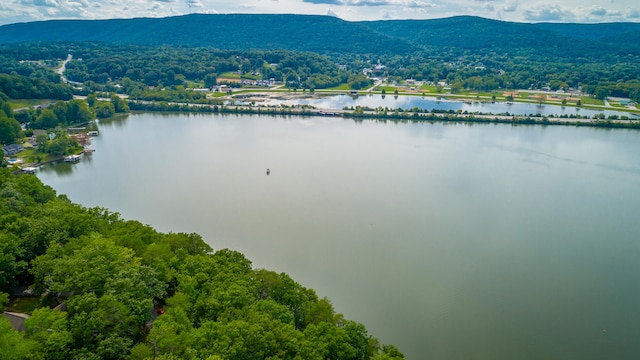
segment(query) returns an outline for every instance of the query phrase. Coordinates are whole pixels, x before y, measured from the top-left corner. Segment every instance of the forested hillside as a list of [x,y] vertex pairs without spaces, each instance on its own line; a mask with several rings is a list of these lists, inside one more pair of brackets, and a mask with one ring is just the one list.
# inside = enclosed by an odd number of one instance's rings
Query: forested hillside
[[250,261],[238,252],[225,249],[214,251],[196,234],[174,233],[164,234],[136,221],[122,219],[118,214],[102,208],[82,208],[43,184],[33,175],[11,175],[7,169],[0,169],[0,308],[7,304],[9,292],[17,286],[30,286],[40,298],[39,304],[25,324],[26,332],[13,331],[7,319],[0,317],[0,358],[6,359],[306,359],[402,359],[402,355],[395,347],[381,344],[368,334],[364,326],[335,313],[329,300],[302,286],[285,274],[253,268]]
[[640,29],[640,24],[629,23],[584,25],[580,24],[540,24],[514,23],[468,16],[460,16],[445,19],[425,20],[374,21],[366,24],[372,29],[390,36],[398,37],[431,53],[452,52],[456,55],[493,53],[498,55],[507,54],[511,56],[525,56],[535,59],[548,59],[570,61],[577,59],[606,59],[611,60],[619,55],[628,55],[630,46],[622,41],[608,42],[603,38],[623,34],[630,31]]
[[[253,49],[282,49],[315,52],[325,54],[390,54],[405,55],[427,49],[460,52],[480,50],[507,52],[513,55],[540,54],[569,57],[577,55],[589,57],[599,57],[606,54],[624,54],[632,46],[635,55],[640,54],[625,35],[640,30],[640,24],[634,23],[599,24],[530,24],[507,22],[467,16],[430,20],[407,20],[360,22],[348,22],[334,17],[302,15],[248,15],[244,14],[212,15],[194,14],[176,17],[105,20],[59,20],[5,25],[0,27],[0,43],[7,43],[31,41],[101,41],[119,44],[172,45],[214,47],[220,49],[246,50]],[[618,41],[608,41],[618,36]]]
[[86,20],[49,21],[7,25],[0,27],[0,43],[32,41],[98,41],[121,44],[170,45],[215,47],[221,49],[239,50],[262,49],[267,50],[282,49],[323,53],[341,53],[345,52],[366,53],[375,53],[410,52],[414,49],[413,45],[375,33],[358,23],[347,22],[333,17],[321,16],[285,15],[194,15],[163,18],[144,18],[120,20]]

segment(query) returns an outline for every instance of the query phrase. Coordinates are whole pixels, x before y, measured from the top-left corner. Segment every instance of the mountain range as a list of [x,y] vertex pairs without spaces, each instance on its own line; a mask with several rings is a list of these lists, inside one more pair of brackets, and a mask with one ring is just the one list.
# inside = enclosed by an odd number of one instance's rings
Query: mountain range
[[387,54],[408,55],[418,52],[434,53],[445,51],[460,54],[471,52],[528,55],[535,56],[541,54],[557,57],[570,57],[640,56],[640,23],[575,24],[571,23],[516,23],[469,16],[461,16],[430,20],[392,20],[351,22],[328,16],[259,14],[191,14],[176,17],[99,20],[54,20],[11,24],[0,26],[0,44],[40,41],[73,42],[94,41],[119,44],[199,46],[235,50],[262,49],[266,50],[279,49],[316,52],[322,54]]

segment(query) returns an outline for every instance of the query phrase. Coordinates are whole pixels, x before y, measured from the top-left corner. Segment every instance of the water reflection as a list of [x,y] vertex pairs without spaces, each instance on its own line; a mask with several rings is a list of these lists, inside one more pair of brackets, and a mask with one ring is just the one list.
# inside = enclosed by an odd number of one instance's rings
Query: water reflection
[[101,126],[92,161],[47,166],[37,173],[43,182],[85,206],[102,206],[165,231],[199,232],[215,249],[227,247],[244,252],[256,266],[289,273],[296,280],[330,298],[339,312],[366,325],[371,334],[398,346],[410,359],[633,359],[640,353],[640,310],[638,234],[640,131],[582,127],[422,122],[354,121],[328,117],[156,114],[144,113]]
[[475,112],[499,114],[508,113],[515,115],[541,115],[545,116],[558,115],[574,115],[593,116],[599,114],[625,116],[632,118],[639,118],[638,114],[608,110],[597,110],[546,104],[490,102],[472,101],[460,101],[443,98],[395,95],[390,99],[384,95],[362,96],[340,95],[331,95],[329,96],[319,96],[314,98],[292,99],[283,100],[279,99],[268,100],[268,104],[301,105],[311,105],[323,109],[342,109],[346,107],[366,106],[372,108],[382,107],[392,109],[411,109],[415,107],[427,110],[445,110]]
[[54,173],[59,176],[64,177],[71,176],[74,172],[74,168],[76,164],[72,164],[66,163],[62,161],[58,161],[50,163],[40,166],[38,171],[44,175],[45,174]]

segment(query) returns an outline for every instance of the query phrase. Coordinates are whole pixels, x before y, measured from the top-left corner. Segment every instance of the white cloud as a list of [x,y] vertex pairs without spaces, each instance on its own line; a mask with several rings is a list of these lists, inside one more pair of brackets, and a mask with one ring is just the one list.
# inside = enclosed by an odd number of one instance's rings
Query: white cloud
[[640,19],[640,10],[636,9],[629,9],[626,14],[626,17],[629,19]]
[[534,5],[534,6],[523,11],[523,15],[524,19],[528,21],[539,22],[544,22],[548,21],[550,22],[571,21],[574,17],[572,12],[562,8],[559,5],[543,4]]
[[510,0],[504,3],[502,10],[506,12],[514,12],[518,9],[518,5],[517,1],[513,0]]
[[599,6],[593,5],[590,9],[589,13],[591,14],[589,15],[600,16],[604,16],[607,14],[607,10]]
[[61,5],[55,0],[19,0],[18,2],[23,5],[30,6],[51,7],[58,7]]
[[186,3],[189,8],[195,7],[196,8],[200,8],[204,7],[200,0],[186,0]]
[[417,8],[434,6],[431,1],[419,0],[302,0],[303,2],[315,4],[326,4],[338,6],[373,7],[383,7],[387,6],[392,7],[398,7]]
[[70,1],[67,1],[67,5],[74,7],[88,7],[89,5],[88,1],[84,0],[74,0]]

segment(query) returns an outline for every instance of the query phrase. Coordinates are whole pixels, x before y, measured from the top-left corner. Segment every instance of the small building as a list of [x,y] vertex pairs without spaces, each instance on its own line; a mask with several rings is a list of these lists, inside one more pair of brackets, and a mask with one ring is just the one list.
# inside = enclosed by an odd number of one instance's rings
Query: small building
[[70,163],[74,163],[79,162],[81,158],[80,155],[74,155],[76,154],[72,155],[64,156],[64,162]]
[[29,318],[31,316],[30,315],[22,313],[4,312],[3,314],[5,318],[7,318],[11,324],[15,331],[25,331],[25,327],[24,324],[25,320]]
[[12,156],[18,153],[23,150],[23,146],[20,144],[11,144],[3,147],[3,149],[5,156]]

